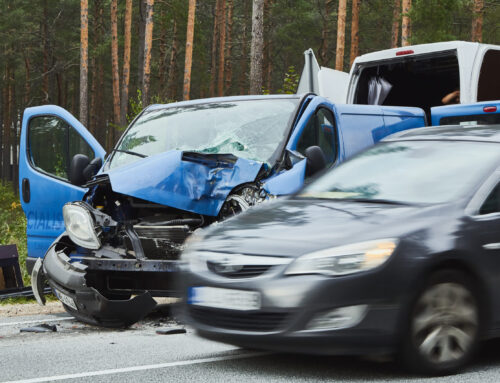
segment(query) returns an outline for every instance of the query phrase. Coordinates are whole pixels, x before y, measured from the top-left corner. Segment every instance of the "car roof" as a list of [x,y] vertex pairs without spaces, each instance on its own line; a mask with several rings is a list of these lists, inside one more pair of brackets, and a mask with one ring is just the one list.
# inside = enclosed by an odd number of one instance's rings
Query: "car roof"
[[436,140],[459,141],[493,142],[500,143],[500,125],[445,125],[441,126],[433,126],[429,127],[412,129],[396,133],[385,138],[381,141],[396,141],[419,140]]
[[292,94],[285,94],[281,95],[256,95],[236,96],[218,97],[199,99],[169,103],[167,104],[154,104],[147,107],[148,110],[153,110],[165,108],[175,107],[179,107],[212,103],[230,102],[234,101],[257,100],[287,99],[300,99],[300,95]]

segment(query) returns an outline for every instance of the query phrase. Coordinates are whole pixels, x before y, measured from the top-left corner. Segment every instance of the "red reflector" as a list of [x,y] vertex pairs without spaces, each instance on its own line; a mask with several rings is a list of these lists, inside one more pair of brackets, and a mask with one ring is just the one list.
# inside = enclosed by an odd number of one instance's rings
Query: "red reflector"
[[400,51],[396,52],[396,56],[400,56],[405,55],[412,54],[415,52],[412,50],[403,50],[405,51]]
[[483,111],[487,113],[490,112],[495,112],[497,111],[497,107],[495,106],[488,106],[483,108]]

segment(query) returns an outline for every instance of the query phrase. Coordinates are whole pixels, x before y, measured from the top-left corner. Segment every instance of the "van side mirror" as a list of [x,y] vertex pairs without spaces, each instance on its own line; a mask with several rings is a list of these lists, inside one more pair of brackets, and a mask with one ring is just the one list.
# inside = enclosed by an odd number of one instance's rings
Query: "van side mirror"
[[84,185],[87,181],[91,180],[93,176],[97,173],[102,166],[102,160],[100,157],[94,158],[91,162],[86,155],[80,154],[76,154],[72,159],[70,165],[69,176],[69,180],[73,185],[80,186]]
[[69,176],[69,180],[73,185],[80,186],[86,183],[86,179],[84,175],[84,169],[90,164],[90,160],[86,155],[80,154],[76,154],[72,159],[70,165]]
[[326,168],[327,164],[326,157],[321,147],[317,146],[309,146],[305,151],[305,156],[307,160],[306,169],[306,177],[309,177]]

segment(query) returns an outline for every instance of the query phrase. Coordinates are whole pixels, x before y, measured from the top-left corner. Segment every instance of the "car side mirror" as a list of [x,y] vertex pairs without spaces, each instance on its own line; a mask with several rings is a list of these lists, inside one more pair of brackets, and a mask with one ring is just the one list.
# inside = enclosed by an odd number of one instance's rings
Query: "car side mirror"
[[84,174],[84,169],[90,164],[90,160],[86,155],[80,154],[76,154],[72,159],[70,165],[69,176],[69,180],[73,185],[80,186],[86,183],[86,178]]
[[305,156],[307,160],[306,169],[306,176],[309,177],[313,175],[326,168],[327,164],[326,157],[321,147],[317,146],[309,146],[305,151]]
[[101,157],[96,157],[84,168],[83,173],[84,176],[87,182],[90,180],[95,176],[102,166],[103,162]]

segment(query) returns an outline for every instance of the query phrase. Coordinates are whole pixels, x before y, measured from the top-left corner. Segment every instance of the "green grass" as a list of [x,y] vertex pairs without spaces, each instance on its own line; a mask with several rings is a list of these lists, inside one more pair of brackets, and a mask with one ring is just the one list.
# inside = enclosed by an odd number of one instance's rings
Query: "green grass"
[[23,282],[26,286],[30,285],[30,277],[26,269],[27,246],[26,229],[26,219],[18,197],[16,196],[10,183],[0,184],[0,245],[6,245],[15,244],[18,250],[20,267],[21,267]]
[[[0,306],[4,305],[19,304],[23,304],[36,303],[36,299],[34,298],[21,297],[18,297],[14,298],[0,299]],[[59,300],[53,295],[51,294],[49,295],[45,295],[46,301],[49,302],[55,301]]]

